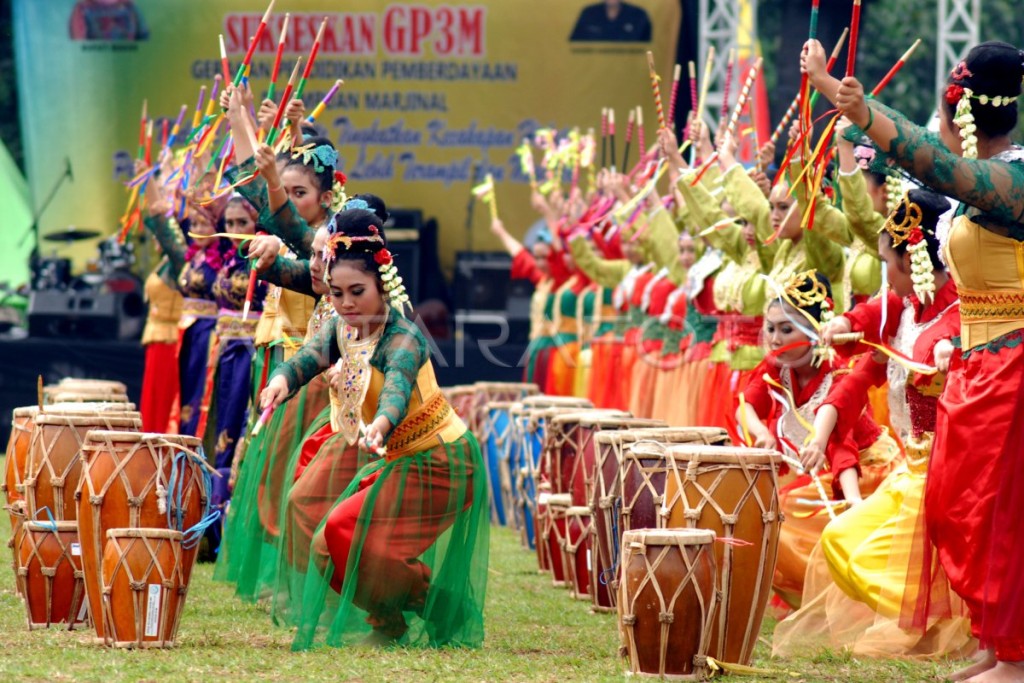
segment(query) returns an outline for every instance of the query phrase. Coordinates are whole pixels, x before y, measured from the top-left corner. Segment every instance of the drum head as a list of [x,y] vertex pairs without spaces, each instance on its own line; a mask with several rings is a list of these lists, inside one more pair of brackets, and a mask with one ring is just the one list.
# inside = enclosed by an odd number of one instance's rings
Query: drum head
[[107,531],[106,536],[111,539],[118,538],[149,538],[175,540],[180,541],[183,537],[183,532],[165,529],[149,528],[114,528]]
[[647,545],[661,546],[668,545],[700,545],[714,543],[716,536],[713,531],[704,529],[680,528],[676,529],[642,529],[627,531],[623,533],[623,544],[637,543]]
[[549,507],[559,507],[568,509],[568,508],[572,507],[572,496],[569,494],[553,494],[548,499],[548,503]]
[[677,460],[690,461],[697,461],[701,463],[730,464],[745,463],[751,465],[780,465],[782,461],[782,455],[775,450],[728,446],[711,446],[703,444],[674,444],[667,447],[667,455]]

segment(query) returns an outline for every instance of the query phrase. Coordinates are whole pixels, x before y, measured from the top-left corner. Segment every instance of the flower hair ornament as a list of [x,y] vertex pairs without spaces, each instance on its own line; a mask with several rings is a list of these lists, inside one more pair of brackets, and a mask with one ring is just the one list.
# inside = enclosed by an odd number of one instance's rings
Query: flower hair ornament
[[905,194],[899,204],[906,207],[903,220],[897,224],[894,219],[896,212],[892,212],[882,227],[891,236],[894,248],[907,242],[907,250],[911,257],[911,277],[914,291],[920,302],[926,305],[933,300],[936,288],[932,263],[928,251],[927,241],[921,224],[925,215],[919,205],[910,200],[909,194]]
[[[818,329],[832,320],[835,315],[835,306],[826,286],[817,276],[814,269],[794,274],[784,283],[780,298],[801,313],[814,328]],[[833,349],[821,343],[819,334],[815,333],[812,337],[817,337],[818,342],[813,351],[813,364],[817,367],[825,360],[831,358],[834,353]],[[817,305],[821,308],[820,322],[815,320],[807,309]],[[810,290],[803,288],[808,281],[812,283]]]
[[335,213],[343,209],[348,201],[348,197],[345,192],[345,186],[347,182],[347,176],[341,171],[335,170],[333,176],[332,193],[333,197],[332,201],[331,210]]
[[302,163],[313,168],[315,172],[322,173],[328,167],[334,168],[337,164],[339,158],[337,150],[333,147],[326,144],[315,146],[311,143],[306,145],[294,148],[292,154],[292,159],[302,159]]
[[954,69],[950,76],[952,82],[948,85],[944,96],[947,103],[955,108],[953,123],[958,126],[960,136],[962,140],[962,150],[964,158],[977,159],[977,128],[971,105],[971,99],[977,100],[981,104],[996,107],[1007,106],[1016,102],[1018,96],[991,96],[984,94],[976,95],[971,88],[960,85],[957,81],[965,81],[973,76],[972,72],[968,70],[965,63],[961,61]]
[[[328,264],[332,263],[340,253],[355,250],[372,253],[382,280],[385,296],[389,304],[400,312],[407,306],[411,311],[410,299],[395,265],[393,255],[385,246],[384,240],[375,226],[370,226],[371,235],[363,236],[350,236],[343,233],[337,233],[329,237],[323,253],[324,261]],[[357,199],[348,201],[343,210],[358,209],[367,206],[365,201]],[[328,269],[324,269],[326,282]]]

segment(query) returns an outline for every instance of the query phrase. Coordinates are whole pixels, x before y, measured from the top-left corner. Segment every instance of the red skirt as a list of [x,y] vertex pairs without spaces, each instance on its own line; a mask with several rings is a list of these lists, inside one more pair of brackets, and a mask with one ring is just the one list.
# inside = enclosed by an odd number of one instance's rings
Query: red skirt
[[978,347],[964,360],[954,357],[939,404],[934,448],[928,471],[925,499],[927,530],[952,589],[965,601],[971,613],[972,631],[984,648],[993,648],[999,661],[1024,661],[1024,533],[1020,512],[1024,509],[1024,365],[1024,332],[1017,332],[997,340],[1005,345],[996,351]]
[[179,393],[178,342],[154,342],[146,345],[144,371],[140,401],[140,411],[144,431],[159,433],[177,433],[177,420],[172,420],[171,415],[175,410]]

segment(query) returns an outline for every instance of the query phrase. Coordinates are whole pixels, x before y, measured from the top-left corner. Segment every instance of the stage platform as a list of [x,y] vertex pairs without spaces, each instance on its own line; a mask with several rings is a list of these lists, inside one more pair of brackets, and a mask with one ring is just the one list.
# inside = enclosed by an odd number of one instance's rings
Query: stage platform
[[[37,378],[41,374],[45,384],[53,384],[65,377],[117,380],[127,384],[130,400],[139,402],[144,362],[144,348],[137,342],[77,340],[29,337],[22,339],[0,339],[0,438],[6,447],[13,408],[35,403]],[[431,340],[433,362],[439,383],[443,386],[472,383],[476,381],[521,381],[526,351],[526,344],[478,341],[464,335],[461,339]]]

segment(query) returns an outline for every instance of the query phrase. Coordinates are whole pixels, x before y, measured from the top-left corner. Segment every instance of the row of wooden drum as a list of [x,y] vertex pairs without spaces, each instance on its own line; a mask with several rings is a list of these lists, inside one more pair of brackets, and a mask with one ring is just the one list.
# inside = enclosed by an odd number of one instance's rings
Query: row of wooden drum
[[127,400],[123,384],[98,380],[65,380],[40,392],[42,404],[15,409],[6,453],[3,489],[12,530],[8,545],[12,550],[18,593],[25,603],[29,630],[65,625],[68,629],[92,625],[103,644],[125,647],[169,647],[174,643],[197,550],[198,533],[208,521],[210,477],[199,439],[185,436],[141,433],[140,415]]
[[770,450],[731,447],[726,432],[720,428],[676,427],[615,411],[595,410],[586,400],[539,395],[528,385],[483,384],[450,390],[450,398],[480,439],[487,456],[493,498],[508,511],[507,522],[519,529],[524,546],[535,548],[540,571],[550,573],[553,585],[567,587],[574,598],[590,601],[595,612],[617,612],[624,656],[628,656],[631,672],[697,679],[706,672],[708,657],[723,662],[749,665],[771,592],[781,523],[777,477],[782,455]]

